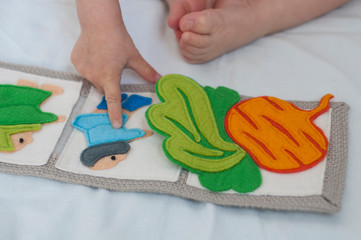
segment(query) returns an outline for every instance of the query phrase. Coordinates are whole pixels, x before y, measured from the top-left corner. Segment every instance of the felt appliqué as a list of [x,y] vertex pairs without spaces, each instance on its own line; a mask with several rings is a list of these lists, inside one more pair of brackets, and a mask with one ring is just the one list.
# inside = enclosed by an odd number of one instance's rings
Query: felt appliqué
[[17,133],[24,132],[37,131],[41,129],[41,124],[29,124],[27,125],[16,125],[0,126],[0,151],[9,152],[16,150],[14,146],[14,143],[11,141],[10,136]]
[[[40,109],[39,105],[52,95],[52,92],[26,86],[19,86],[4,84],[0,85],[0,152],[11,152],[19,150],[21,148],[16,148],[12,140],[12,136],[19,133],[36,131],[41,129],[41,124],[54,122],[59,119],[55,114],[44,112]],[[19,144],[23,146],[32,141],[24,141],[24,139],[19,139],[23,141]],[[34,83],[36,87],[38,84]]]
[[[237,192],[242,193],[252,192],[262,184],[262,178],[260,170],[256,163],[251,158],[247,152],[245,157],[237,164],[233,167],[224,171],[212,173],[205,172],[199,173],[199,182],[205,187],[213,191],[225,191],[232,189]],[[238,93],[230,89],[223,87],[219,87],[216,89],[209,87],[204,87],[204,89],[207,94],[211,104],[213,112],[216,117],[217,128],[221,137],[226,141],[233,143],[232,139],[228,135],[224,126],[224,120],[229,109],[241,99]]]
[[[82,114],[75,117],[72,123],[75,128],[83,132],[85,135],[88,147],[82,153],[80,157],[82,164],[94,170],[101,170],[111,168],[117,165],[121,161],[125,159],[130,147],[129,142],[152,134],[148,130],[147,134],[144,130],[136,128],[130,129],[124,127],[129,119],[129,114],[122,114],[123,120],[123,126],[118,129],[114,129],[111,125],[108,113],[85,113],[87,114]],[[135,94],[128,97],[128,94],[122,94],[122,108],[130,112],[133,112],[142,107],[151,104],[152,99]],[[96,109],[107,110],[107,105],[105,97],[103,97],[101,102]]]
[[122,108],[132,112],[140,108],[141,107],[146,106],[151,104],[152,100],[151,98],[133,94],[122,103]]
[[[128,129],[123,126],[119,129],[112,128],[111,123],[109,119],[109,115],[106,113],[88,113],[79,115],[75,118],[73,122],[73,126],[79,130],[85,133],[88,146],[93,146],[99,144],[112,142],[117,141],[130,141],[136,138],[144,137],[145,133],[142,129]],[[123,114],[123,125],[125,125],[128,119],[128,115]]]
[[[107,104],[107,102],[104,95],[100,103],[98,104],[97,109],[103,110],[107,110],[108,109]],[[128,97],[128,95],[123,93],[121,95],[121,102],[124,102]]]
[[[148,109],[146,116],[150,127],[165,137],[163,144],[163,151],[168,158],[175,163],[198,175],[200,183],[205,187],[214,191],[223,191],[231,189],[241,193],[254,191],[261,185],[262,179],[259,167],[278,173],[289,173],[303,171],[316,165],[325,158],[328,147],[328,141],[322,130],[316,126],[313,122],[317,117],[329,109],[329,101],[333,96],[329,93],[322,99],[320,105],[312,110],[301,110],[291,103],[272,97],[259,97],[239,102],[240,98],[237,92],[220,86],[216,89],[201,86],[192,79],[179,75],[167,75],[160,79],[156,86],[156,92],[162,103],[154,105]],[[234,143],[240,146],[241,148],[234,147]]]
[[166,154],[179,164],[194,171],[198,170],[203,171],[216,172],[228,169],[241,161],[246,152],[233,143],[225,142],[219,135],[214,115],[207,95],[201,86],[191,79],[177,75],[168,75],[157,82],[156,89],[158,96],[163,103],[155,105],[149,108],[146,115],[152,128],[167,137],[163,146]]
[[253,160],[261,167],[270,171],[281,173],[289,173],[302,171],[310,168],[316,165],[325,158],[328,147],[328,141],[322,130],[313,123],[313,120],[329,109],[329,101],[333,97],[330,93],[321,99],[321,104],[313,110],[303,110],[290,103],[280,99],[272,97],[259,97],[243,101],[236,105],[228,112],[225,123],[228,133],[231,138],[251,155]]
[[[122,108],[127,110],[131,112],[136,110],[144,106],[150,105],[152,101],[152,99],[148,97],[145,97],[140,95],[134,94],[129,96],[129,98],[127,94],[122,94],[121,96]],[[101,102],[97,107],[97,109],[106,110],[108,109],[107,104],[105,97],[103,97]]]
[[[110,162],[114,161],[118,160],[117,159],[116,155],[125,154],[129,151],[130,147],[128,143],[129,142],[122,141],[118,141],[116,142],[111,142],[93,146],[86,149],[82,152],[80,159],[83,164],[88,167],[92,167],[101,159],[105,157],[110,156]],[[119,155],[118,158],[119,160]]]
[[251,192],[258,188],[262,184],[262,179],[260,171],[258,166],[254,162],[248,154],[247,154],[240,163],[231,168],[224,171],[214,173],[204,172],[199,173],[199,180],[202,185],[210,190],[219,192],[220,191],[226,191],[230,189],[240,193],[244,193]]
[[57,116],[51,113],[42,112],[39,105],[51,95],[51,92],[29,87],[22,86],[6,85],[0,85],[0,125],[14,125],[33,124],[37,124],[48,123],[53,122],[57,120]]
[[[255,190],[261,184],[261,177],[258,166],[252,162],[243,160],[246,155],[245,151],[231,141],[224,130],[223,121],[225,114],[230,107],[240,100],[239,94],[232,90],[225,88],[217,88],[216,90],[209,87],[204,88],[193,80],[187,77],[179,75],[167,75],[160,79],[156,85],[156,92],[162,103],[151,106],[146,113],[147,120],[152,129],[157,132],[166,137],[163,143],[163,150],[167,157],[172,161],[190,171],[198,174],[201,184],[208,189],[215,191],[220,191],[232,189],[239,192],[247,192]],[[239,174],[244,168],[253,170],[252,180],[248,181],[243,179],[245,175]],[[236,187],[243,184],[248,187]],[[218,184],[214,185],[215,180]]]

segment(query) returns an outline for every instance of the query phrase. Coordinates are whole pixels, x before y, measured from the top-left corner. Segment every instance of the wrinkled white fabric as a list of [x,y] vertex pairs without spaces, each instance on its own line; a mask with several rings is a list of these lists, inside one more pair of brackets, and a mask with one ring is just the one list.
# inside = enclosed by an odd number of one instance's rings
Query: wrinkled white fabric
[[[263,38],[206,64],[190,65],[183,60],[178,50],[174,35],[166,25],[167,7],[162,0],[125,0],[121,2],[125,22],[140,52],[161,74],[178,73],[190,76],[203,85],[217,86],[221,85],[235,89],[241,94],[251,96],[270,95],[284,99],[317,100],[327,92],[335,95],[334,101],[343,101],[350,105],[349,124],[349,155],[342,211],[338,214],[328,215],[309,213],[268,211],[242,208],[221,207],[213,204],[196,202],[166,195],[139,193],[123,193],[52,181],[40,178],[12,175],[0,173],[0,239],[303,239],[360,239],[361,195],[359,187],[361,180],[361,163],[359,159],[361,152],[359,145],[361,110],[360,98],[361,94],[361,1],[356,0],[322,17],[290,30]],[[70,0],[2,0],[0,4],[0,61],[32,65],[70,72],[75,71],[70,62],[70,54],[79,32],[74,2]],[[123,83],[145,83],[135,72],[128,70],[123,73]]]

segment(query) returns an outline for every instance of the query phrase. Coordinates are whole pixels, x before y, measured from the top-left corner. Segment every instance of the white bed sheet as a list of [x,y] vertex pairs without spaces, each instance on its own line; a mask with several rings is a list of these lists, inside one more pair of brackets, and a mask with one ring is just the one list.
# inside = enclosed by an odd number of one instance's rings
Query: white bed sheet
[[[264,38],[204,65],[191,65],[185,62],[180,55],[172,31],[166,26],[167,8],[162,0],[125,0],[121,3],[126,24],[140,52],[161,74],[180,73],[196,79],[203,85],[217,86],[222,85],[235,89],[242,94],[251,96],[270,95],[286,99],[317,100],[327,92],[333,93],[336,101],[344,101],[350,105],[349,124],[349,155],[342,211],[334,215],[294,212],[280,212],[241,208],[223,207],[208,203],[195,202],[171,196],[145,193],[123,193],[58,182],[34,177],[18,176],[0,173],[0,239],[329,239],[361,239],[361,193],[360,189],[361,175],[361,151],[359,137],[361,133],[361,0],[355,0],[329,14],[291,30]],[[0,5],[0,61],[39,66],[64,71],[75,72],[69,59],[72,47],[79,33],[74,0],[1,0]],[[128,70],[123,73],[123,83],[145,83],[133,72]]]

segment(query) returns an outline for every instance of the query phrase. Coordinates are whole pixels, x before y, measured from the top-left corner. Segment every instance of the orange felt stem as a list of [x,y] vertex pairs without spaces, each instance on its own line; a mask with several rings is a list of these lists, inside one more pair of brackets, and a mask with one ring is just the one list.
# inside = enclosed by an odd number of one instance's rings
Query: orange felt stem
[[309,111],[310,115],[312,120],[316,118],[323,113],[329,110],[330,106],[329,103],[332,98],[334,98],[335,97],[331,94],[327,94],[321,99],[320,104],[320,105],[312,110]]

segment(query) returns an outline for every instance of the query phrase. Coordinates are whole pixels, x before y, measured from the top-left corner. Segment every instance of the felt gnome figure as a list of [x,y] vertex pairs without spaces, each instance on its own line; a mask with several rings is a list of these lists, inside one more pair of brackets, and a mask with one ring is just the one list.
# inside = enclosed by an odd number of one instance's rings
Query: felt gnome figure
[[128,94],[122,94],[123,126],[118,129],[114,129],[111,125],[107,111],[107,104],[104,97],[93,113],[79,114],[73,121],[73,126],[84,133],[85,135],[88,147],[81,154],[80,159],[82,164],[94,170],[102,170],[112,168],[125,159],[130,149],[130,142],[142,138],[152,135],[151,131],[135,128],[129,129],[125,127],[127,123],[136,110],[144,106],[151,104],[152,99],[150,98],[134,94],[128,97]]
[[28,144],[32,142],[32,132],[39,131],[42,124],[51,123],[57,121],[62,121],[63,117],[58,118],[55,114],[42,111],[39,106],[52,95],[51,91],[44,90],[27,86],[21,86],[2,84],[4,85],[0,85],[0,152],[13,152],[21,149]]

